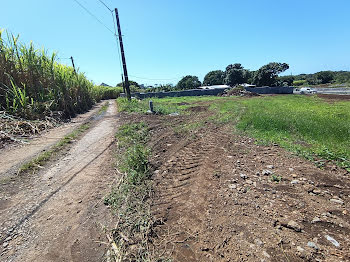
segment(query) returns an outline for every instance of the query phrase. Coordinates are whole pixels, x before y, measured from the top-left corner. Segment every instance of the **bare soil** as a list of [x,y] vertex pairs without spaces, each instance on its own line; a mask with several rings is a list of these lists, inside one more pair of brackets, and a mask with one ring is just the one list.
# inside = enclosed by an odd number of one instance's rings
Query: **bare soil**
[[[179,133],[175,127],[188,123],[194,118],[203,119],[208,114],[199,109],[200,113],[189,116],[149,116],[138,119],[148,122],[151,127],[152,138],[149,145],[153,153],[151,161],[154,171],[154,197],[151,211],[156,221],[153,240],[154,247],[162,257],[169,257],[177,261],[350,261],[350,185],[348,172],[329,163],[324,169],[317,168],[315,164],[292,154],[277,146],[264,146],[256,144],[251,138],[235,134],[231,127],[207,123],[196,131]],[[332,237],[336,242],[332,242],[326,238]]]
[[[0,208],[1,212],[0,223],[1,240],[0,253],[0,261],[102,261],[108,248],[106,236],[103,229],[113,220],[110,210],[103,203],[103,198],[109,191],[115,179],[115,173],[113,169],[114,158],[112,150],[117,121],[115,101],[109,101],[109,106],[105,114],[92,122],[93,126],[80,140],[74,143],[70,149],[57,161],[52,162],[49,166],[37,174],[19,177],[11,182],[0,185]],[[52,140],[59,139],[65,132],[61,130],[52,130]],[[32,148],[31,145],[17,149],[25,155],[26,148]],[[87,114],[76,123],[84,121],[92,115]],[[45,148],[48,144],[43,143],[39,145]],[[4,156],[11,159],[7,151]],[[19,154],[18,158],[26,159]],[[40,150],[34,146],[34,151]]]
[[317,96],[326,100],[335,101],[333,102],[340,101],[345,101],[350,100],[350,95],[344,95],[328,94],[317,94]]

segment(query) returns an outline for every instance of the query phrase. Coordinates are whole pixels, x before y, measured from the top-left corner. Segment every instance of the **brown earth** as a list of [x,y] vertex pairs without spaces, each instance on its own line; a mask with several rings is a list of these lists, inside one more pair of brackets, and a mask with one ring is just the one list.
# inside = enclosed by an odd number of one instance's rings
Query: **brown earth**
[[[313,163],[292,154],[277,146],[267,146],[257,145],[253,139],[235,134],[231,127],[214,125],[208,122],[196,131],[185,132],[181,133],[177,127],[191,122],[195,119],[203,119],[208,115],[200,110],[193,110],[201,113],[185,116],[152,116],[142,117],[137,120],[147,121],[150,126],[152,137],[149,145],[153,153],[151,161],[154,171],[154,197],[151,211],[156,221],[153,240],[154,248],[162,257],[170,257],[175,261],[350,261],[350,206],[349,201],[350,193],[349,172],[329,164],[322,170]],[[327,235],[336,240],[341,245],[337,247],[326,239]]]
[[[113,169],[114,158],[112,151],[117,122],[116,107],[114,101],[109,101],[107,112],[98,119],[91,120],[92,126],[87,133],[56,161],[53,162],[37,174],[17,177],[9,182],[0,185],[0,208],[1,212],[0,223],[1,240],[0,253],[0,261],[103,261],[108,245],[104,229],[112,220],[111,212],[103,203],[103,198],[109,191],[115,179],[115,173]],[[89,118],[89,113],[80,120]],[[59,139],[62,135],[58,135],[54,138]]]
[[333,102],[340,101],[345,101],[350,100],[350,95],[344,95],[328,94],[317,94],[317,96],[326,100],[335,101]]

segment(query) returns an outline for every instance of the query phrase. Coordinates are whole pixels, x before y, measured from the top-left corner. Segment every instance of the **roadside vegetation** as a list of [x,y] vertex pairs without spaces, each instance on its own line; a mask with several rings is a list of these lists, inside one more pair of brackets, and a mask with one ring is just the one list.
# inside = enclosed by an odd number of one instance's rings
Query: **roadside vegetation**
[[118,142],[117,167],[118,171],[121,176],[118,184],[105,199],[105,204],[111,206],[114,213],[117,218],[117,222],[115,227],[109,237],[112,243],[112,248],[110,254],[118,261],[152,261],[152,252],[150,251],[148,239],[151,233],[152,223],[152,218],[150,212],[151,185],[148,159],[150,152],[146,145],[148,138],[148,127],[144,122],[126,124],[120,127],[116,137]]
[[[219,97],[192,97],[153,99],[155,106],[161,106],[166,112],[166,108],[182,113],[186,112],[187,108],[194,106],[199,103],[209,105],[209,110],[213,113],[202,118],[218,124],[224,124],[233,125],[236,131],[253,137],[260,143],[266,144],[275,143],[314,162],[321,167],[328,161],[332,161],[338,165],[350,171],[350,102],[334,102],[330,103],[322,99],[315,96],[308,96],[286,95],[284,96],[266,96],[250,98],[249,99],[234,97],[225,98]],[[141,101],[133,100],[132,106],[123,101],[121,109],[129,112],[133,111],[141,113],[145,113],[147,102],[146,100]],[[118,99],[118,107],[121,101]]]
[[98,100],[110,98],[117,98],[121,89],[115,88],[94,86],[92,82],[87,79],[85,75],[78,70],[75,72],[73,68],[59,63],[56,52],[50,53],[43,49],[37,49],[32,43],[26,45],[19,42],[19,36],[15,36],[0,29],[0,111],[4,111],[12,115],[26,119],[45,119],[45,117],[64,118],[68,118],[88,110]]
[[118,112],[129,112],[146,113],[149,109],[149,100],[153,101],[154,111],[157,114],[165,114],[178,113],[187,114],[186,110],[190,107],[195,106],[191,103],[196,103],[202,101],[202,102],[215,100],[220,99],[219,97],[207,96],[203,96],[199,97],[184,97],[162,98],[153,98],[145,99],[141,100],[133,99],[129,101],[125,98],[118,98],[117,101]]
[[[158,99],[147,99],[138,101],[138,100],[133,99],[129,101],[125,98],[118,98],[117,101],[118,112],[131,112],[146,113],[149,109],[149,102],[150,100],[154,101],[158,101]],[[153,109],[156,114],[169,114],[175,112],[177,110],[175,106],[168,104],[167,103],[164,107],[161,103],[155,103],[154,105],[154,109]]]

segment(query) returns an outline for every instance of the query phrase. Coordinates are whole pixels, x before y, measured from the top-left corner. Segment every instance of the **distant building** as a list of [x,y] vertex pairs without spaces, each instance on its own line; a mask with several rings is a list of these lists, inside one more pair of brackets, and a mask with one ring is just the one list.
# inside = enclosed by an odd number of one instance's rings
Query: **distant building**
[[240,86],[247,87],[256,87],[256,85],[254,85],[245,83]]
[[197,88],[200,89],[217,89],[226,88],[230,88],[230,86],[226,85],[214,85],[212,86],[202,86]]

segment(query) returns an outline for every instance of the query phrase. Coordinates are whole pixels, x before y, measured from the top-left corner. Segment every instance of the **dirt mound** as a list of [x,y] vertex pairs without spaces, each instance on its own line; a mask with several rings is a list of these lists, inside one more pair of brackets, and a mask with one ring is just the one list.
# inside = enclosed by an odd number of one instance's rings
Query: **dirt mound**
[[228,89],[223,92],[220,96],[226,97],[231,96],[241,96],[248,97],[261,96],[258,94],[253,92],[247,91],[243,88],[231,88],[233,89]]

